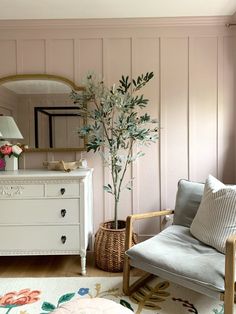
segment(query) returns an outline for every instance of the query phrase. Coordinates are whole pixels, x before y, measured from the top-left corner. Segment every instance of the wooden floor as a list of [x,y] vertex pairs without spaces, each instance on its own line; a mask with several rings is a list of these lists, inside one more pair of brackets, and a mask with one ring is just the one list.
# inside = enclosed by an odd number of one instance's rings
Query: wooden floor
[[[0,257],[0,278],[7,277],[7,278],[24,277],[71,277],[80,276],[80,256],[69,255],[67,256],[7,256]],[[112,273],[103,271],[97,268],[94,263],[93,254],[88,252],[87,257],[87,276],[93,277],[98,276],[122,276],[122,272],[116,273]],[[140,275],[140,271],[133,269],[132,271],[132,275],[136,276]]]

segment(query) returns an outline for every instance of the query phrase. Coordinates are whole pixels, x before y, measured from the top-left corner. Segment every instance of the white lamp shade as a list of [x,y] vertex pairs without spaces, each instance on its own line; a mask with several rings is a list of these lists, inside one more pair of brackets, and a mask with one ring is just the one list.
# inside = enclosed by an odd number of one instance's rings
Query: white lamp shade
[[13,117],[9,116],[0,116],[0,139],[23,139],[23,137],[14,120]]

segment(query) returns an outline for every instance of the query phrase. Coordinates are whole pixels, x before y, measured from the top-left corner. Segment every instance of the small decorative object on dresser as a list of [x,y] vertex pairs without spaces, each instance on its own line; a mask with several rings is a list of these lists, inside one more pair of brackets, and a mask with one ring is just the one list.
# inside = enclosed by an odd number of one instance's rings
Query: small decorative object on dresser
[[66,162],[62,160],[60,161],[44,161],[43,164],[49,170],[63,171],[70,172],[71,170],[75,170],[75,169],[79,168],[79,161],[67,162]]
[[25,255],[54,255],[77,254],[81,256],[81,271],[82,275],[86,275],[86,249],[91,242],[91,238],[93,230],[92,225],[92,169],[76,170],[69,173],[44,170],[21,170],[13,172],[0,172],[0,238],[5,240],[0,242],[0,256]]

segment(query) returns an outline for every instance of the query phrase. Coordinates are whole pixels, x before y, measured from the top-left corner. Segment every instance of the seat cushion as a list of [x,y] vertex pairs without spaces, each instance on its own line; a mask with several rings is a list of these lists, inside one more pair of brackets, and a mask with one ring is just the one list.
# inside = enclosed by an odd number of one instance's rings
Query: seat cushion
[[206,244],[211,246],[223,253],[225,253],[225,247],[227,238],[231,235],[236,233],[236,186],[227,186],[212,176],[210,174],[206,181],[204,191],[203,197],[199,208],[190,228],[190,232],[198,239]]
[[201,292],[202,291],[188,285],[183,284],[183,281],[192,283],[194,287],[198,286],[219,292],[224,291],[224,267],[225,255],[202,243],[191,235],[189,228],[177,225],[172,225],[153,237],[130,248],[126,253],[130,257],[131,263],[134,266],[169,280]]
[[176,197],[175,210],[173,223],[178,225],[182,225],[188,227],[190,227],[198,209],[201,201],[204,189],[204,183],[192,182],[183,179],[179,181],[178,185],[178,189]]

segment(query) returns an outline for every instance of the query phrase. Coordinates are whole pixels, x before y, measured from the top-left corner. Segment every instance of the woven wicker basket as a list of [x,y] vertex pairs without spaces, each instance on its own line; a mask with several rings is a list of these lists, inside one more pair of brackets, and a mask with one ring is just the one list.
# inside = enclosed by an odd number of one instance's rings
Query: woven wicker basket
[[[95,262],[97,267],[103,270],[113,272],[118,272],[123,270],[124,255],[125,247],[125,228],[126,222],[119,219],[118,224],[118,229],[111,229],[113,221],[108,221],[101,224],[96,234],[95,239],[94,252],[95,250]],[[137,234],[133,233],[133,244],[137,244]]]

